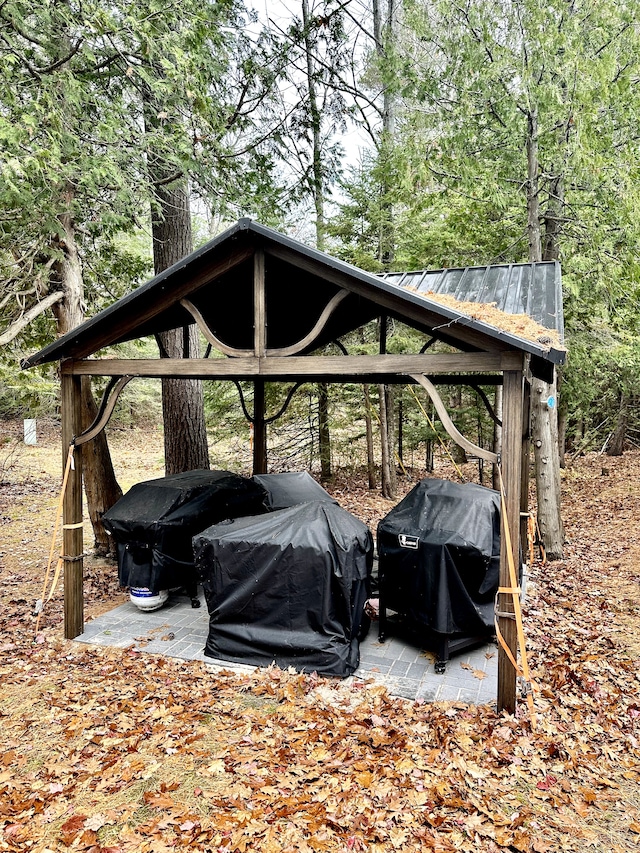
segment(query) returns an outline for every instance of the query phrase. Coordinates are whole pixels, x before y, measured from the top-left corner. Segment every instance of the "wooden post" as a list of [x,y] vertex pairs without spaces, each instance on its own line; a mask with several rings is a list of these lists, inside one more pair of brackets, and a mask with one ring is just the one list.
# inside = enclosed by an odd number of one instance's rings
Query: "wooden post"
[[[74,454],[73,466],[70,471],[63,503],[64,602],[64,637],[71,640],[82,633],[84,628],[83,597],[83,519],[82,496],[82,449],[77,447]],[[81,377],[63,373],[61,380],[61,403],[62,425],[63,458],[65,465],[69,447],[74,436],[79,435],[82,429],[82,394]]]
[[253,421],[254,432],[253,437],[253,474],[267,473],[267,429],[265,419],[265,383],[261,380],[254,380],[254,398]]
[[[503,398],[502,462],[503,481],[505,490],[506,518],[511,536],[512,555],[517,572],[519,566],[520,536],[520,521],[523,403],[523,375],[521,371],[504,371]],[[503,648],[499,645],[498,658],[498,682],[497,705],[499,711],[516,712],[516,672]],[[515,619],[508,616],[498,616],[498,627],[514,659],[517,659],[517,632]],[[506,548],[506,539],[504,530],[505,513],[501,513],[500,587],[508,588],[512,587]],[[500,593],[498,597],[498,612],[503,613],[514,613],[512,594]]]
[[[254,353],[257,358],[262,359],[266,357],[266,300],[265,277],[265,258],[263,250],[257,249],[254,256]],[[253,456],[253,474],[267,473],[267,431],[265,419],[265,381],[257,378],[254,382],[254,404],[253,417],[254,433]]]
[[521,511],[520,534],[520,541],[523,548],[526,548],[528,533],[529,491],[530,467],[530,407],[531,385],[529,381],[525,377],[523,392],[523,416],[522,441],[521,486],[521,500],[520,507]]

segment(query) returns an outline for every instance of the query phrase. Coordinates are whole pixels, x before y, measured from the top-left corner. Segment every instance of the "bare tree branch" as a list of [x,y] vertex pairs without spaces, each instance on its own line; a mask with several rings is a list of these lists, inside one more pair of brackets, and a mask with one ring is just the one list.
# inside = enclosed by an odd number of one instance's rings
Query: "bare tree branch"
[[6,329],[0,336],[0,346],[4,346],[10,342],[37,317],[43,313],[54,304],[60,301],[65,297],[63,291],[57,291],[49,295],[23,314]]

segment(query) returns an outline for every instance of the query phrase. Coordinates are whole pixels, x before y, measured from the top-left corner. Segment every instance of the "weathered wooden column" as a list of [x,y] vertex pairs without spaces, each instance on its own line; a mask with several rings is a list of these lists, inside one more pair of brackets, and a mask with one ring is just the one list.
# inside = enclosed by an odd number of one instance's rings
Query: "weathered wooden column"
[[252,474],[258,474],[267,473],[267,429],[265,419],[265,385],[264,380],[254,380],[253,432],[253,467]]
[[[265,258],[263,250],[257,249],[254,256],[254,354],[260,360],[266,357],[266,304],[265,281]],[[254,379],[254,399],[253,422],[254,429],[253,462],[253,474],[267,473],[267,430],[265,418],[265,384],[263,379]]]
[[521,495],[520,540],[522,548],[526,550],[528,542],[529,491],[531,438],[530,421],[530,407],[531,385],[525,376],[523,388],[523,415],[522,438],[521,487]]
[[[501,519],[500,588],[512,588],[510,575],[504,522],[508,522],[511,541],[511,554],[517,574],[519,566],[522,446],[523,400],[523,371],[504,371],[503,394],[503,416],[501,464],[505,494],[506,514],[502,511]],[[499,644],[498,659],[498,683],[497,706],[499,711],[516,712],[516,672],[504,649]],[[513,657],[517,661],[517,631],[515,619],[507,615],[498,615],[498,627]],[[510,593],[500,593],[498,597],[498,614],[510,614],[514,612],[513,599]]]
[[[63,504],[63,547],[64,569],[64,637],[71,640],[82,633],[84,628],[83,571],[83,541],[82,474],[82,449],[78,447],[74,451],[73,464],[69,473]],[[63,463],[66,467],[69,448],[73,438],[82,432],[82,394],[81,377],[63,372],[61,379],[61,400]]]

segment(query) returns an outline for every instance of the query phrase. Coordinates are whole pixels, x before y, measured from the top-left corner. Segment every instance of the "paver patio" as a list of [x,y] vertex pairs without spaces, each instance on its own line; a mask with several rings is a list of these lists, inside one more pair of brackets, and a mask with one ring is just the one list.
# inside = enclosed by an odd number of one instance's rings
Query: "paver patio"
[[[382,645],[377,640],[377,625],[374,621],[368,635],[360,645],[360,666],[352,678],[371,680],[386,686],[391,695],[428,702],[437,701],[461,701],[473,704],[495,704],[497,692],[497,648],[494,642],[462,652],[452,657],[443,674],[435,673],[433,655],[400,636],[389,636]],[[142,612],[129,601],[85,624],[83,633],[76,638],[77,642],[122,648],[133,647],[142,652],[189,660],[198,660],[213,668],[244,672],[251,672],[255,667],[221,661],[205,656],[203,652],[208,632],[208,613],[200,590],[201,608],[193,609],[186,595],[172,595],[163,608],[153,612]]]

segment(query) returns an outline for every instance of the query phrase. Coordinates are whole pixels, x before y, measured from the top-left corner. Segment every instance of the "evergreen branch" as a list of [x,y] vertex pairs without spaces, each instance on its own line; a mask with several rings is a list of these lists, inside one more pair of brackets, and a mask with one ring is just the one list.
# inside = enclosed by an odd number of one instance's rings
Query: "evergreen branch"
[[41,77],[36,68],[34,68],[24,55],[15,49],[3,34],[1,37],[8,50],[8,52],[16,57],[28,72],[35,80],[40,81]]
[[[5,18],[7,25],[13,29],[20,37],[31,44],[34,44],[43,49],[46,49],[46,43],[36,38],[36,36],[28,33],[19,26],[13,19]],[[9,0],[5,0],[0,8],[0,13],[1,13],[8,1]]]
[[68,55],[47,66],[35,69],[39,75],[45,75],[54,71],[63,66],[73,58],[78,52],[84,40],[81,37],[77,42]]
[[179,170],[164,178],[158,179],[151,182],[153,187],[158,188],[167,185],[176,181],[184,177],[184,170]]
[[[334,67],[315,53],[313,59],[316,64],[324,70],[329,72],[329,78],[325,81],[323,81],[325,86],[335,91],[348,94],[355,98],[360,98],[370,107],[381,115],[382,111],[374,101],[366,97],[361,90],[347,82],[345,78],[338,75]],[[296,46],[297,43],[291,34],[281,28],[274,22],[271,23],[279,32],[292,46]],[[294,59],[291,64],[299,72],[306,75],[306,69],[298,66]]]

